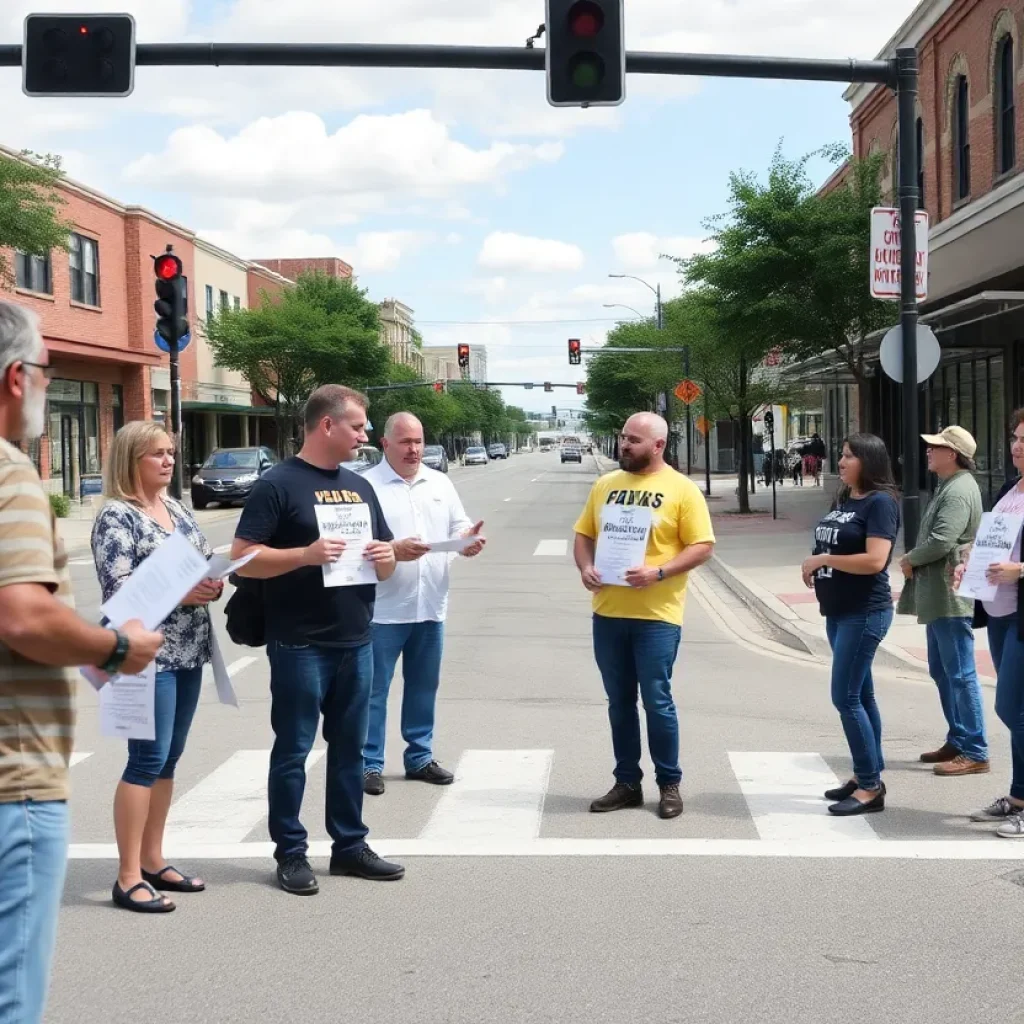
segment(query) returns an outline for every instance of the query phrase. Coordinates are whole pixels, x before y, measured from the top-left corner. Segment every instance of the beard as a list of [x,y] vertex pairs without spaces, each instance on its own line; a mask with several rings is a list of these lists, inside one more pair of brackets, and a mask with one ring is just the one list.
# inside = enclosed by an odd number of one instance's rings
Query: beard
[[628,455],[620,453],[619,462],[620,469],[627,472],[636,472],[648,468],[651,462],[651,454],[632,454]]
[[21,413],[21,435],[20,440],[29,441],[38,439],[45,432],[46,392],[44,388],[40,388],[26,380],[25,393]]

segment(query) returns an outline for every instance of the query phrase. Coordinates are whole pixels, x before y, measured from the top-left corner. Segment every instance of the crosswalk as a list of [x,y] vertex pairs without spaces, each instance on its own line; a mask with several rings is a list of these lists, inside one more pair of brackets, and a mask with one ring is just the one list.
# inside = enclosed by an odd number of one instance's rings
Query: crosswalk
[[[373,845],[383,856],[428,857],[664,857],[871,858],[918,860],[1024,860],[1024,844],[995,838],[990,831],[950,830],[951,838],[883,838],[869,818],[836,818],[828,814],[821,792],[839,782],[819,752],[728,752],[729,763],[758,838],[672,837],[685,829],[686,818],[665,825],[666,838],[630,837],[630,814],[650,813],[650,809],[602,816],[594,823],[601,835],[557,837],[545,833],[545,805],[557,752],[549,749],[490,750],[466,749],[455,767],[456,784],[437,790],[420,786],[416,792],[435,804],[416,838],[386,839],[373,834]],[[265,823],[269,750],[245,750],[234,751],[174,800],[168,820],[165,853],[170,858],[225,860],[272,857],[272,844],[248,838]],[[73,842],[69,856],[76,860],[103,860],[117,857],[114,843]],[[82,750],[72,757],[73,781],[84,772],[103,771],[102,759]],[[323,769],[324,749],[312,751],[306,763],[311,780]],[[331,848],[327,839],[311,842],[312,856],[328,856]],[[586,814],[586,801],[580,800],[580,814]]]

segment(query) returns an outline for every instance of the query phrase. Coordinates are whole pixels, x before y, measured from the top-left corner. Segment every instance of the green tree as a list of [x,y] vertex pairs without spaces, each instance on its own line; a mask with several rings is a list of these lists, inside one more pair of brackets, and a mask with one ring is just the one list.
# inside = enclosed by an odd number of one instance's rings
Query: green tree
[[[4,156],[0,158],[0,246],[42,257],[54,250],[67,250],[73,225],[60,215],[66,203],[58,187],[63,175],[60,158],[52,155],[38,155],[25,150],[21,159]],[[0,251],[0,280],[8,288],[14,287],[15,279],[8,255]]]
[[301,275],[294,288],[284,291],[276,301],[263,300],[255,309],[223,309],[205,323],[204,330],[217,364],[243,374],[257,395],[275,408],[279,450],[283,455],[287,439],[299,436],[301,409],[312,390],[325,383],[346,383],[359,388],[385,382],[391,365],[390,354],[379,338],[378,309],[354,283],[318,274]]

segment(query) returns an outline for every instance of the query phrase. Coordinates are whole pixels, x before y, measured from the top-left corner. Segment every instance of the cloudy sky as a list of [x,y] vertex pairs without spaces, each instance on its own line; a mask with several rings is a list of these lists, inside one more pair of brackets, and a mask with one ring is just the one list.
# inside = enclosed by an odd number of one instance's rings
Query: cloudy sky
[[[486,344],[492,380],[573,382],[582,375],[567,363],[567,338],[600,345],[617,316],[634,316],[613,302],[651,313],[654,297],[642,283],[607,278],[610,273],[637,275],[670,296],[678,292],[677,274],[661,254],[690,255],[704,242],[706,218],[724,209],[728,173],[735,169],[763,170],[780,138],[792,156],[850,137],[842,86],[630,76],[624,106],[586,111],[555,109],[546,104],[543,76],[535,73],[324,69],[151,68],[138,68],[134,96],[124,100],[30,100],[21,94],[19,69],[0,69],[6,99],[0,110],[0,141],[62,155],[69,174],[126,202],[142,203],[246,258],[337,255],[350,262],[374,299],[394,297],[412,306],[427,344]],[[543,0],[287,0],[117,0],[109,9],[134,13],[140,41],[400,42],[521,45],[543,19]],[[915,5],[912,0],[629,0],[625,13],[628,49],[873,58]],[[20,42],[24,15],[32,10],[97,11],[104,0],[2,0],[0,42]],[[506,400],[535,410],[551,406],[551,396],[518,388],[505,391]],[[559,405],[578,405],[577,396],[561,391]]]

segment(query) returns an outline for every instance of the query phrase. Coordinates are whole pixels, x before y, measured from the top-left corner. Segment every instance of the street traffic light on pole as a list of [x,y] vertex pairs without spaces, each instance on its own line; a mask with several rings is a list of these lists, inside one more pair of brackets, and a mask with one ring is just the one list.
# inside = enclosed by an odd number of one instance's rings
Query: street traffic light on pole
[[581,361],[581,356],[580,341],[577,339],[570,339],[568,343],[569,365],[580,365]]
[[184,313],[184,285],[181,260],[170,252],[154,258],[154,269],[156,277],[155,287],[157,298],[154,307],[157,317],[156,329],[160,336],[170,344],[175,345],[188,333],[188,323]]
[[445,386],[444,381],[440,380],[434,382],[433,386],[433,390],[437,393],[443,393],[445,390]]
[[460,343],[457,347],[458,364],[461,369],[465,369],[469,367],[469,362],[470,348],[468,344]]
[[135,20],[128,14],[59,15],[29,14],[24,21],[23,71],[23,92],[28,96],[103,97],[123,97],[131,94],[134,86],[135,48]]
[[546,70],[548,102],[554,106],[608,106],[621,104],[625,97],[625,75],[624,0],[546,0]]
[[584,382],[577,382],[576,391],[578,395],[584,395],[586,391],[586,387]]
[[544,382],[544,388],[545,392],[552,392],[553,388],[551,382]]

